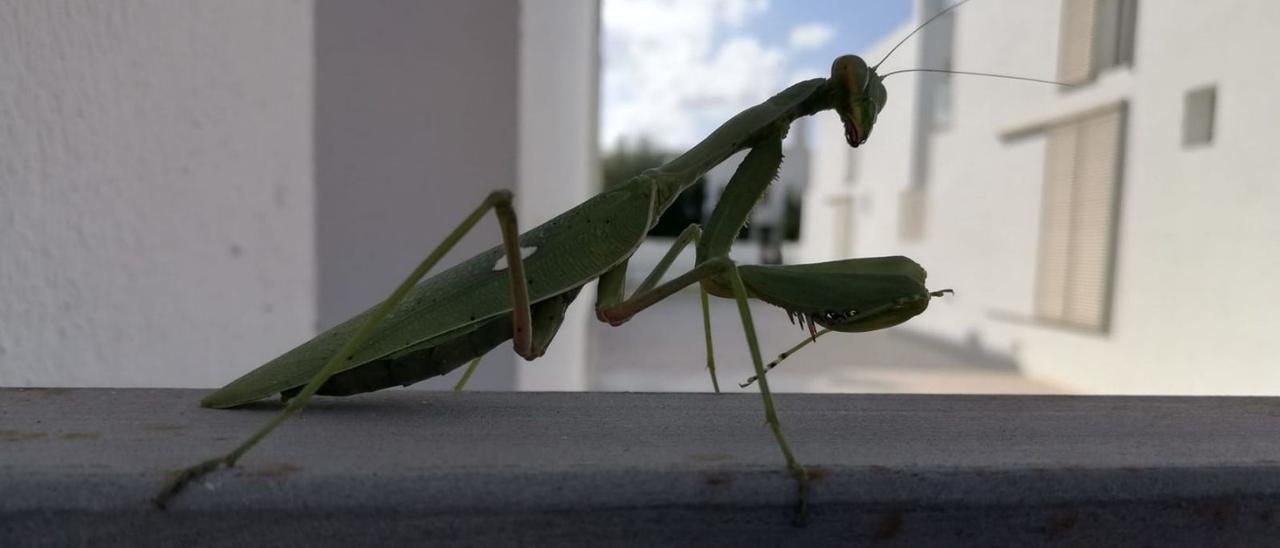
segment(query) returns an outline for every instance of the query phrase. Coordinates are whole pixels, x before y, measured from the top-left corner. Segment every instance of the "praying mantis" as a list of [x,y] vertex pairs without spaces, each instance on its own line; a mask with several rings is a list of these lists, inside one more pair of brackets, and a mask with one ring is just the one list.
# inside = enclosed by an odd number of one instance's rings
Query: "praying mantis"
[[[279,393],[287,403],[280,413],[233,450],[175,473],[153,501],[162,508],[195,480],[223,466],[233,467],[241,457],[290,417],[302,411],[314,394],[344,396],[419,382],[469,364],[458,389],[485,353],[510,339],[517,354],[528,361],[541,357],[555,337],[567,308],[590,281],[597,280],[596,318],[617,327],[647,308],[691,285],[698,284],[706,339],[706,364],[715,392],[720,392],[710,335],[709,295],[735,300],[769,427],[797,487],[801,516],[810,478],[790,447],[777,417],[748,302],[753,298],[783,309],[809,331],[809,342],[830,331],[863,332],[895,326],[925,311],[931,300],[948,292],[928,290],[924,268],[902,256],[850,259],[812,264],[779,266],[737,265],[728,252],[751,210],[781,168],[783,139],[794,120],[833,109],[842,121],[846,143],[855,148],[866,142],[888,97],[877,67],[852,54],[834,60],[829,77],[802,81],[732,117],[684,154],[590,199],[543,224],[520,234],[510,191],[494,191],[451,232],[384,301],[253,370],[202,399],[202,407],[232,409]],[[690,225],[676,240],[661,261],[629,296],[625,287],[628,260],[675,198],[707,171],[742,150],[748,151],[704,226]],[[443,256],[491,210],[500,226],[501,244],[423,281]],[[691,244],[696,247],[695,267],[663,282],[673,260]]]

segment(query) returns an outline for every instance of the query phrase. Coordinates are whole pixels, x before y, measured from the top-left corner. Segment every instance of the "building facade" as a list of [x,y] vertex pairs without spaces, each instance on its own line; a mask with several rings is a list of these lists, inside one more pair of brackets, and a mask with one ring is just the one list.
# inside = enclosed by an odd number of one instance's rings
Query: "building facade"
[[[1118,0],[1038,0],[1021,2],[974,1],[940,18],[896,51],[879,73],[915,67],[994,72],[1069,82],[1070,88],[959,75],[900,74],[884,81],[890,95],[869,142],[855,151],[845,146],[835,117],[816,118],[802,247],[804,261],[905,253],[930,271],[930,287],[957,290],[905,326],[965,348],[1008,356],[1031,377],[1085,393],[1280,394],[1280,342],[1272,334],[1280,295],[1267,288],[1280,266],[1280,192],[1271,158],[1280,121],[1280,75],[1265,69],[1262,54],[1280,40],[1270,29],[1280,22],[1280,4],[1266,0],[1221,3]],[[918,24],[951,2],[918,0],[915,18],[866,56],[873,63]]]

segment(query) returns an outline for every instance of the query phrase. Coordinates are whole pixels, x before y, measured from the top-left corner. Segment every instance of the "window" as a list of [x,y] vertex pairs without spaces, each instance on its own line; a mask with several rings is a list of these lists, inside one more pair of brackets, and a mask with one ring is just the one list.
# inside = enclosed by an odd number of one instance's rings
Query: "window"
[[1216,87],[1208,86],[1190,91],[1186,94],[1184,101],[1184,112],[1182,130],[1182,141],[1184,146],[1206,145],[1212,142],[1214,126],[1216,99]]
[[1098,74],[1112,68],[1132,65],[1133,61],[1137,6],[1137,0],[1064,0],[1063,5],[1060,44],[1058,80],[1074,84],[1085,83],[1094,79]]
[[1108,328],[1118,195],[1124,130],[1124,107],[1119,105],[1052,127],[1047,133],[1046,161],[1035,297],[1035,315],[1040,319],[1104,333]]

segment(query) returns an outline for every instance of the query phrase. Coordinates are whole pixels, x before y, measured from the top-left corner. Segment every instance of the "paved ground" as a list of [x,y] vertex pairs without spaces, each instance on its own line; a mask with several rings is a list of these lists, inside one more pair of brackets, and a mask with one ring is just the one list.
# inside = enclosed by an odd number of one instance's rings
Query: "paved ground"
[[[863,334],[831,334],[810,345],[780,366],[770,378],[772,389],[782,392],[1055,394],[1063,390],[1024,378],[1013,363],[996,357],[965,355],[902,328]],[[700,309],[696,292],[686,291],[651,308],[618,329],[592,321],[591,362],[595,367],[593,389],[629,391],[709,391],[712,385],[706,372]],[[722,390],[739,391],[737,384],[751,374],[751,364],[734,303],[723,299],[712,299],[713,334]],[[803,339],[805,332],[791,324],[782,310],[758,303],[752,310],[766,361]]]

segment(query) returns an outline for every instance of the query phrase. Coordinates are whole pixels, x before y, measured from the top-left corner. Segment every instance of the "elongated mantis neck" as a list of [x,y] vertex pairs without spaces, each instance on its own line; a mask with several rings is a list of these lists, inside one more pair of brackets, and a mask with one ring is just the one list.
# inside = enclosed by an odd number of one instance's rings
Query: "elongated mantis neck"
[[781,160],[781,142],[792,122],[797,118],[833,108],[836,95],[829,79],[812,79],[795,84],[760,104],[747,109],[727,121],[687,152],[651,172],[661,208],[667,207],[679,193],[693,185],[699,177],[737,152],[747,148],[753,149],[726,186],[716,207],[704,228],[704,236],[698,245],[698,261],[726,255],[738,232],[778,171]]
[[828,79],[819,78],[798,82],[762,103],[749,108],[729,119],[691,149],[657,169],[660,185],[671,188],[659,188],[660,196],[669,192],[672,197],[693,185],[699,177],[737,152],[755,145],[767,134],[772,135],[789,125],[797,118],[833,108]]

